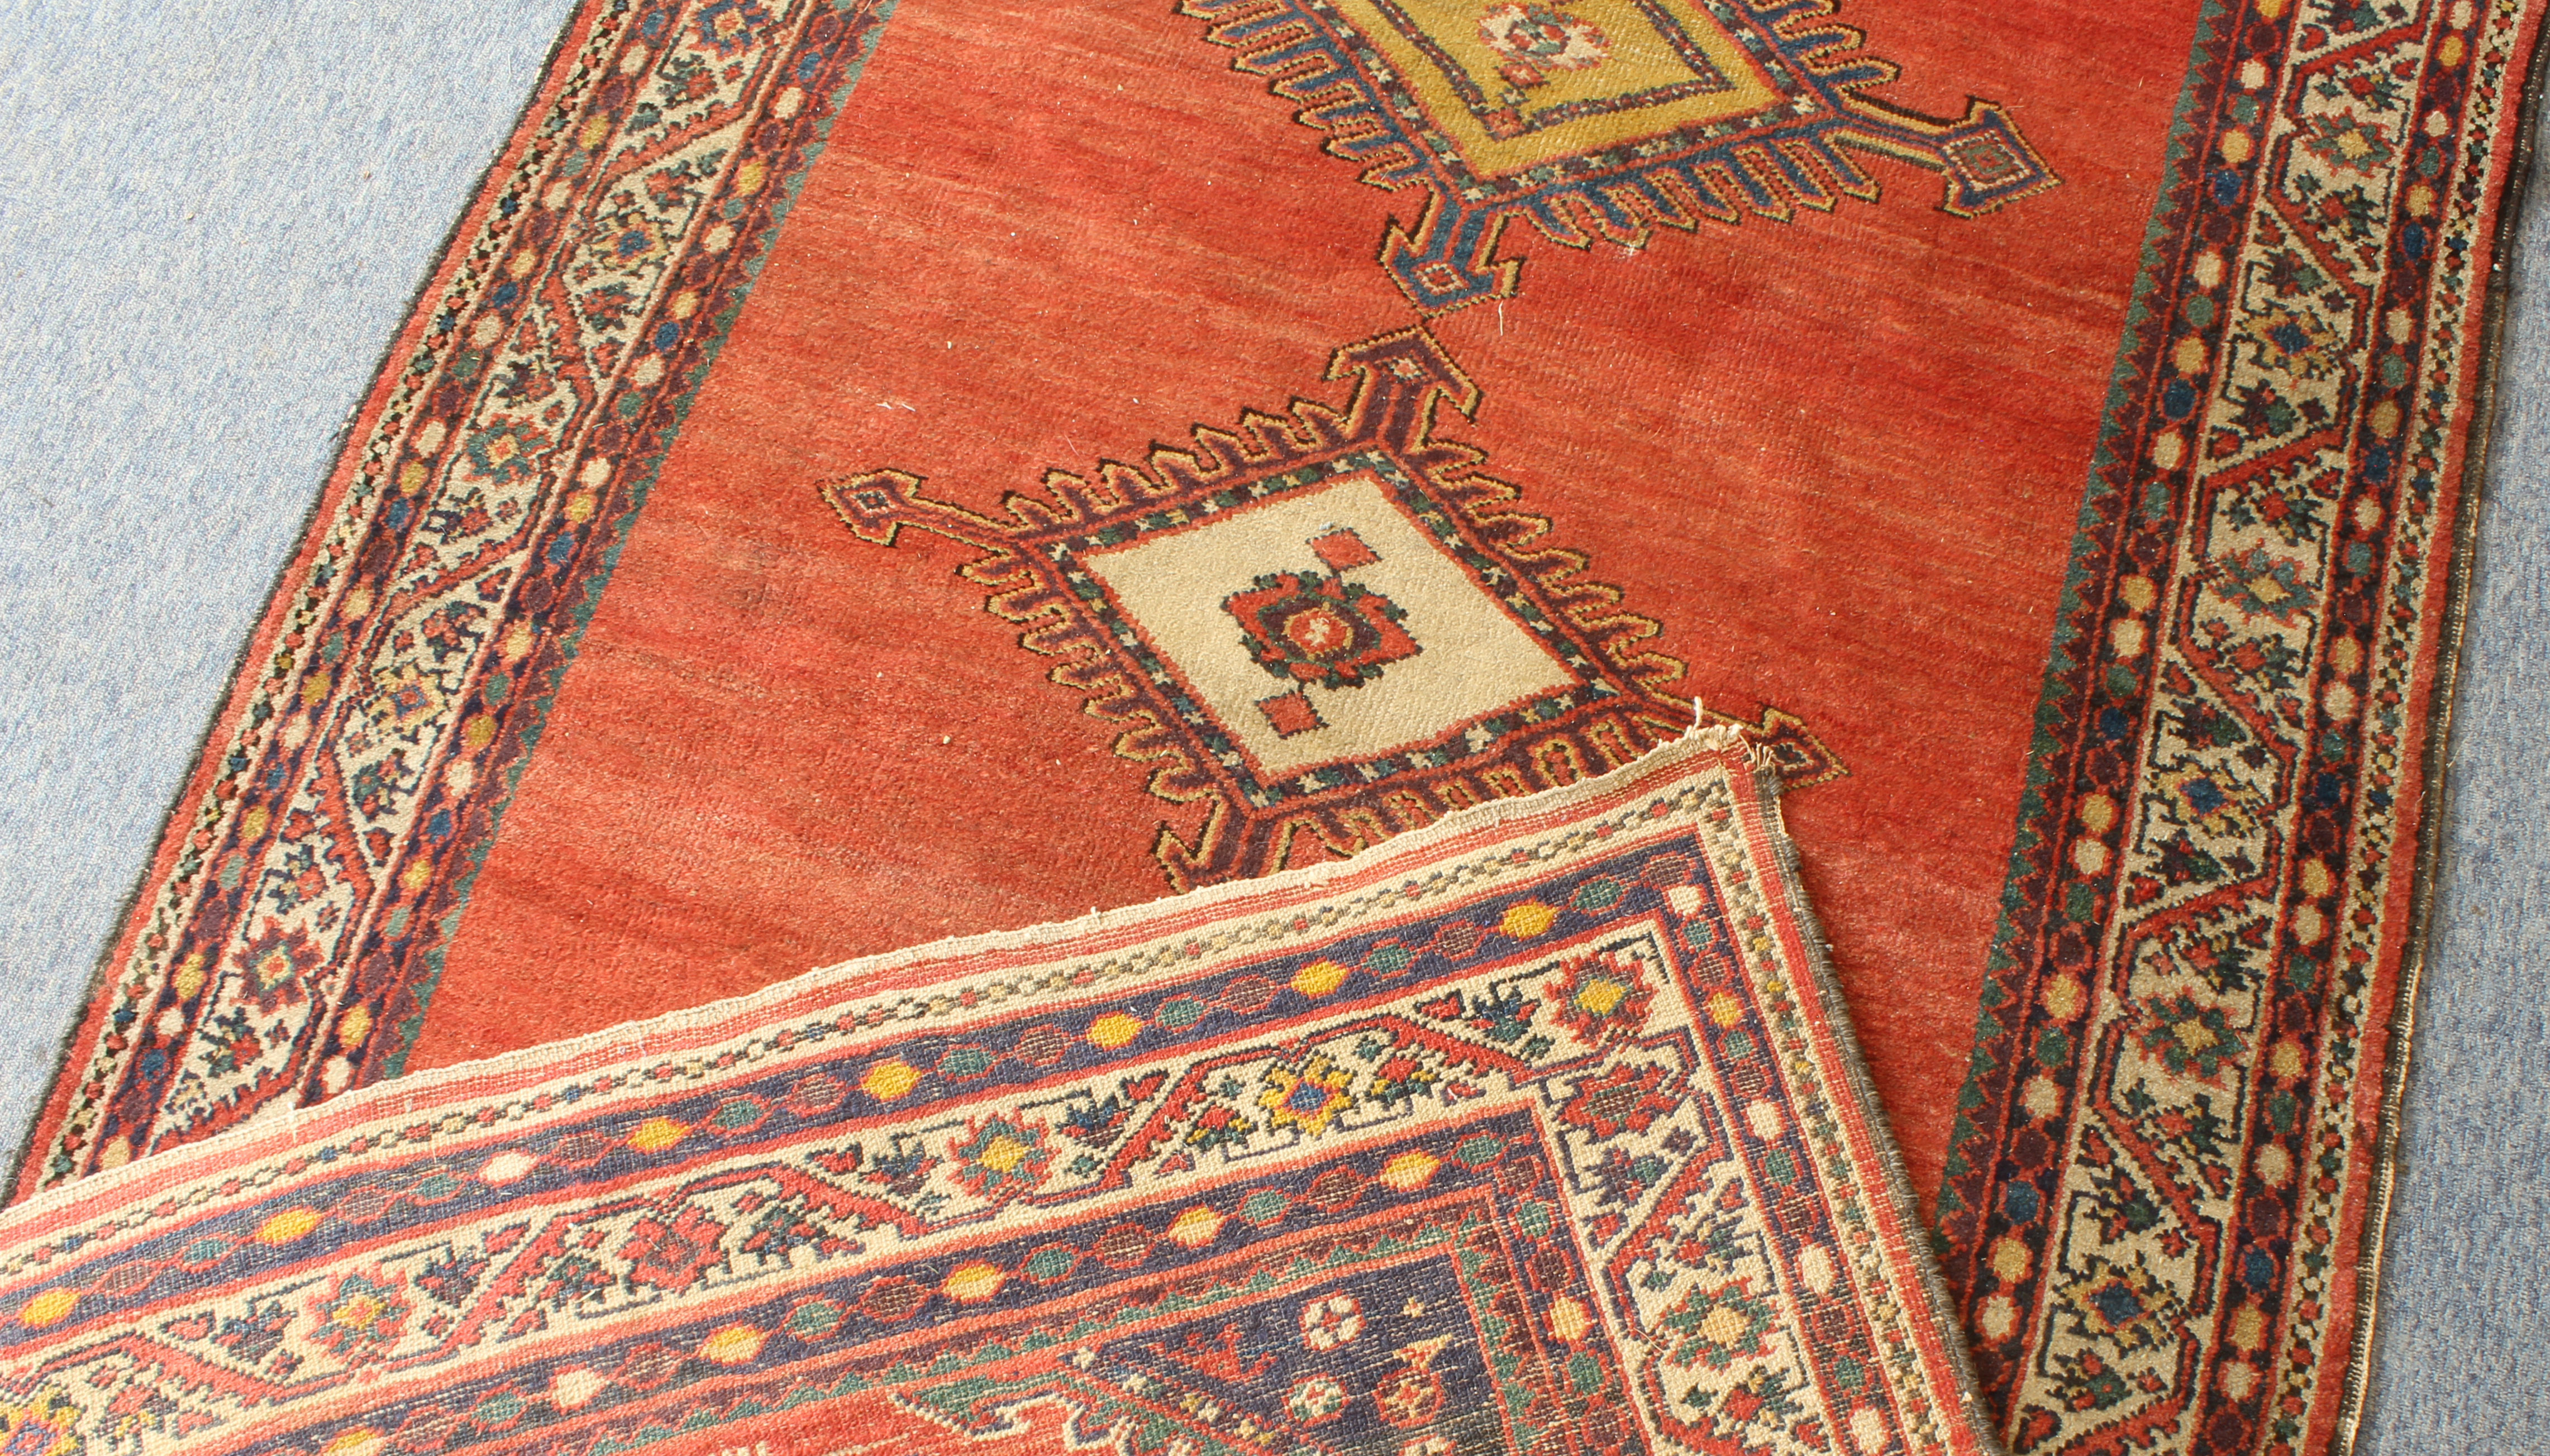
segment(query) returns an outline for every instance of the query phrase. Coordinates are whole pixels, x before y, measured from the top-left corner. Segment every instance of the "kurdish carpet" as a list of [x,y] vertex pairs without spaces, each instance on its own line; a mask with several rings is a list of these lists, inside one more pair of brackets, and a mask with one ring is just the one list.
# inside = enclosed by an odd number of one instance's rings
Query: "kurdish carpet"
[[2351,1438],[2400,1070],[2392,1019],[2413,975],[2420,861],[2498,225],[2539,7],[2516,1],[1997,6],[1989,23],[1896,0],[1195,0],[1150,6],[692,0],[586,8],[399,340],[172,822],[20,1168],[26,1197],[391,1077],[764,985],[815,963],[1348,855],[1461,807],[1583,779],[1683,732],[1695,693],[1779,764],[1834,959],[2006,1439],[2024,1450],[2318,1451]]
[[1362,858],[1037,930],[950,941],[808,975],[749,998],[372,1089],[59,1188],[0,1213],[0,1439],[11,1452],[916,1451],[1082,1449],[1405,1456],[1493,1451],[1994,1452],[1913,1207],[1798,893],[1769,784],[1736,730],[1704,728],[1613,776],[1454,815]]

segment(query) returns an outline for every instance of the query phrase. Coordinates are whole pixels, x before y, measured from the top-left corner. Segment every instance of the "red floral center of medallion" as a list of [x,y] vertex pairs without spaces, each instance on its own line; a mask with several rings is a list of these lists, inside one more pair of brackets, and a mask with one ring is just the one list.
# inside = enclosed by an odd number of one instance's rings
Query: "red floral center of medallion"
[[1358,687],[1377,678],[1384,665],[1416,655],[1422,648],[1402,626],[1407,614],[1385,596],[1337,575],[1315,572],[1280,572],[1256,577],[1250,589],[1230,595],[1222,604],[1244,630],[1242,644],[1269,674],[1300,684],[1317,684],[1333,689]]
[[1334,610],[1320,604],[1297,612],[1285,622],[1284,634],[1305,654],[1314,658],[1323,658],[1342,652],[1353,644],[1355,634],[1352,627]]

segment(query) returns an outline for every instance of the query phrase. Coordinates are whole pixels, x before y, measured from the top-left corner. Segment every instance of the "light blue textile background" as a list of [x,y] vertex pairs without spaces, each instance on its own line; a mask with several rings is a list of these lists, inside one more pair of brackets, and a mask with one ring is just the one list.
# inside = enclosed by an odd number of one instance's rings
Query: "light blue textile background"
[[[471,188],[513,122],[570,6],[567,0],[262,0],[163,6],[137,1],[0,0],[0,1146],[14,1147],[256,614],[299,532],[342,428]],[[2418,1048],[2366,1453],[2550,1452],[2550,1297],[2531,1260],[2550,1221],[2550,1014],[2525,972],[2550,953],[2550,205],[2528,218],[2495,460],[2486,491],[2472,638],[2452,765],[2448,854]]]

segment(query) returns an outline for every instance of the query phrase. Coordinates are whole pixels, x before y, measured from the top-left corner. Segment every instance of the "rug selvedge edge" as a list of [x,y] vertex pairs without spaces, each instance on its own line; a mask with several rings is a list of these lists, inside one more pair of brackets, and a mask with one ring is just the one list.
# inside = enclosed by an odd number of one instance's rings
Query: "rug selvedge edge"
[[2550,20],[2536,16],[2525,82],[2511,111],[2513,140],[2490,253],[2493,266],[2481,310],[2484,340],[2475,374],[2472,426],[2463,445],[2444,635],[2439,645],[2423,767],[2426,801],[2420,823],[2410,917],[2399,987],[2387,1035],[2389,1042],[2359,1257],[2359,1312],[2334,1422],[2331,1456],[2351,1456],[2361,1432],[2376,1369],[2388,1227],[2397,1190],[2402,1117],[2423,981],[2434,933],[2432,914],[2439,887],[2442,847],[2450,797],[2447,779],[2475,570],[2484,489],[2493,452],[2498,384],[2501,381],[2502,338],[2511,298],[2511,271],[2506,262],[2525,208],[2543,205],[2530,184],[2545,95],[2550,95],[2550,47],[2541,42]]
[[[1985,1189],[1999,1190],[1994,1167],[1977,1163],[1980,1157],[2000,1158],[2000,1144],[1975,1122],[1988,1112],[1996,1122],[2010,1106],[2022,1072],[2006,1070],[2020,1052],[2014,1029],[2002,1026],[2003,1016],[2013,1016],[2027,1025],[2037,1024],[2027,1005],[2011,1006],[2015,997],[2025,997],[2038,987],[2023,976],[2013,980],[2013,973],[2026,967],[2012,964],[2009,953],[2016,935],[2030,932],[2014,918],[2032,909],[2019,896],[2021,884],[2032,865],[2052,856],[2058,843],[2068,848],[2059,832],[2065,820],[2054,819],[2038,792],[2047,785],[2049,761],[2041,751],[2033,754],[2028,784],[2029,807],[2021,816],[2013,855],[2010,894],[2014,897],[2006,905],[1992,968],[1988,973],[1987,993],[1978,1030],[1977,1053],[1966,1093],[1960,1102],[1958,1131],[1952,1143],[1948,1178],[1942,1184],[1938,1208],[1943,1231],[1943,1252],[1951,1261],[1951,1278],[1960,1286],[1970,1304],[1969,1318],[1975,1317],[1978,1308],[1973,1291],[1984,1252],[1985,1219],[1997,1217],[2005,1211],[1977,1207],[1976,1201]],[[2487,116],[2487,120],[2473,123],[2469,132],[2460,127],[2446,127],[2441,118],[2427,115],[2422,100],[2412,115],[2426,125],[2423,135],[2445,145],[2441,150],[2449,169],[2439,177],[2431,168],[2416,174],[2435,180],[2435,188],[2416,188],[2423,200],[2409,197],[2411,179],[2402,179],[2393,195],[2396,206],[2402,198],[2409,210],[2404,216],[2395,214],[2385,237],[2385,256],[2403,243],[2403,234],[2416,234],[2408,242],[2412,246],[2428,235],[2417,232],[2419,220],[2428,215],[2418,207],[2433,208],[2436,191],[2446,191],[2447,180],[2450,184],[2444,204],[2456,216],[2469,215],[2471,220],[2461,225],[2464,232],[2450,236],[2466,238],[2473,230],[2480,230],[2485,243],[2484,220],[2498,204],[2493,201],[2492,183],[2503,179],[2499,165],[2505,150],[2505,128],[2520,124],[2521,117],[2509,119],[2504,111],[2490,113],[2488,109],[2500,96],[2503,71],[2519,55],[2539,30],[2539,15],[2526,15],[2518,4],[2494,8],[2483,24],[2472,24],[2478,18],[2470,5],[2450,7],[2439,5],[2434,10],[2419,54],[2424,59],[2418,74],[2424,79],[2438,70],[2449,73],[2437,84],[2446,88],[2447,104],[2459,106],[2467,99],[2474,116]],[[2391,456],[2381,450],[2395,435],[2415,436],[2416,427],[2428,431],[2421,438],[2441,441],[2429,446],[2434,458],[2419,456],[2419,490],[2441,496],[2434,509],[2439,525],[2449,523],[2456,536],[2467,531],[2467,502],[2461,503],[2459,516],[2452,498],[2452,476],[2436,483],[2432,473],[2454,458],[2459,442],[2452,437],[2457,425],[2468,423],[2473,401],[2470,386],[2476,367],[2459,352],[2460,331],[2468,327],[2475,316],[2483,316],[2479,301],[2465,291],[2454,301],[2453,288],[2467,289],[2467,280],[2455,285],[2456,269],[2468,269],[2468,253],[2456,250],[2457,244],[2439,250],[2425,243],[2425,251],[2415,260],[2428,265],[2415,270],[2414,276],[2426,280],[2414,293],[2422,312],[2431,318],[2425,332],[2415,336],[2420,341],[2431,341],[2435,349],[2418,375],[2422,382],[2430,371],[2441,383],[2435,386],[2443,392],[2437,398],[2449,401],[2440,417],[2432,417],[2430,409],[2420,411],[2411,430],[2403,433],[2399,427],[2412,423],[2395,406],[2385,404],[2382,409],[2390,411],[2386,420],[2359,397],[2352,406],[2348,475],[2348,481],[2356,480],[2358,469],[2389,470]],[[2349,1200],[2373,1183],[2377,1162],[2387,1169],[2388,1128],[2393,1118],[2388,1105],[2396,1096],[2396,1084],[2408,1049],[2399,1035],[2398,1013],[2409,1009],[2404,999],[2414,988],[2406,977],[2413,973],[2415,918],[2403,912],[2405,902],[2422,893],[2417,886],[2425,873],[2427,858],[2421,850],[2412,857],[2418,869],[2401,863],[2403,847],[2393,839],[2384,850],[2374,851],[2374,865],[2387,865],[2387,893],[2378,899],[2392,909],[2373,914],[2377,924],[2388,926],[2404,920],[2410,935],[2387,945],[2377,943],[2372,962],[2378,971],[2387,967],[2400,973],[2386,989],[2377,973],[2367,988],[2375,1003],[2366,1009],[2376,1023],[2359,1030],[2380,1037],[2383,1023],[2388,1023],[2393,1034],[2389,1045],[2377,1044],[2369,1050],[2384,1057],[2383,1081],[2395,1086],[2384,1094],[2382,1117],[2386,1130],[2373,1139],[2372,1158],[2360,1153],[2351,1160],[2340,1160],[2345,1172],[2334,1191],[2334,1206],[2330,1213],[2341,1233],[2351,1233],[2364,1209],[2350,1207]],[[2300,1404],[2278,1407],[2291,1411],[2290,1419],[2280,1418],[2276,1439],[2305,1442],[2305,1449],[2313,1448],[2320,1439],[2331,1434],[2349,1437],[2352,1431],[2336,1432],[2331,1429],[2339,1420],[2338,1407],[2354,1407],[2360,1391],[2370,1310],[2352,1309],[2355,1325],[2343,1338],[2332,1338],[2338,1331],[2296,1337],[2305,1345],[2317,1344],[2316,1355],[2300,1360],[2300,1368],[2291,1370],[2289,1379],[2300,1381],[2289,1400]],[[2412,500],[2403,495],[2401,509],[2409,525],[2394,528],[2386,517],[2384,537],[2390,547],[2383,557],[2379,579],[2389,581],[2391,573],[2405,569],[2422,605],[2417,609],[2424,617],[2410,616],[2411,640],[2391,659],[2406,675],[2400,691],[2410,705],[2425,701],[2434,711],[2424,723],[2412,721],[2405,727],[2409,732],[2428,731],[2441,725],[2438,715],[2448,708],[2448,700],[2440,695],[2440,688],[2449,686],[2448,680],[2439,684],[2431,664],[2437,652],[2439,628],[2449,650],[2449,633],[2455,630],[2451,610],[2438,622],[2431,606],[2431,594],[2437,584],[2430,554],[2422,553],[2411,528],[2415,524],[2413,508],[2428,498],[2424,493]],[[2115,661],[2117,655],[2101,649],[2109,645],[2075,628],[2075,618],[2106,627],[2106,617],[2082,613],[2078,586],[2096,578],[2086,567],[2083,555],[2077,555],[2068,581],[2065,609],[2058,623],[2055,644],[2048,673],[2045,706],[2039,709],[2038,747],[2045,747],[2050,715],[2056,714],[2057,696],[2075,676],[2082,681],[2075,695],[2092,701],[2098,694],[2090,685],[2092,667]],[[2085,526],[2096,519],[2101,499],[2102,479],[2113,467],[2127,479],[2142,461],[2129,457],[2119,462],[2110,440],[2138,438],[2148,444],[2151,437],[2120,429],[2111,405],[2110,420],[2102,433],[2099,460],[2094,467],[2092,489],[2085,503]],[[2209,131],[2194,127],[2183,114],[2181,124],[2173,129],[2172,166],[2199,174],[2182,180],[2191,190],[2205,168],[2201,162],[2190,168],[2183,165],[2198,157],[2210,157],[2228,124],[2217,120]],[[2158,355],[2160,340],[2158,337],[2139,346],[2131,333],[2119,354],[2118,381],[2121,387],[2134,376],[2137,364],[2164,378]],[[2362,1113],[2370,1095],[2364,1080],[2347,1071],[2333,1074],[2347,1078],[2349,1090],[2342,1102],[2333,1108],[2323,1107],[2320,1115],[2341,1121]],[[2363,1263],[2352,1271],[2364,1284],[2364,1294],[2370,1295],[2370,1271],[2378,1267],[2379,1211],[2362,1221]],[[2418,821],[2418,838],[2423,839],[2431,830],[2433,809],[2432,798],[2441,785],[2430,780],[2421,787],[2428,800]],[[2374,285],[2376,299],[2395,294],[2400,286],[2401,271],[2384,272]],[[2376,790],[2391,781],[2378,770],[2367,765],[2355,771],[2363,777],[2349,782],[2369,782]],[[2156,227],[2171,214],[2177,193],[2165,186],[2155,220]],[[2315,918],[2301,921],[2306,944],[2326,935]],[[2150,393],[2130,402],[2139,403],[2149,418],[2157,420],[2155,382]],[[2200,31],[2198,50],[2199,65],[2191,69],[2191,82],[2204,75],[2203,61],[2206,34]],[[2145,495],[2145,508],[2164,504],[2158,479]],[[2399,154],[2403,157],[2424,144],[2414,137],[2403,138]],[[2460,89],[2460,77],[2484,74],[2501,77],[2493,84],[2476,79],[2469,82],[2467,90]],[[2077,551],[2094,554],[2095,537],[2085,530]],[[2330,1291],[2330,1300],[2345,1309],[2353,1297],[2349,1291]],[[2472,59],[2465,46],[2484,50],[2494,46],[2494,59]],[[2348,719],[2357,700],[2348,696],[2343,711],[2332,710],[2331,718]],[[2048,900],[2038,912],[2050,917],[2062,915],[2067,907],[2056,907]],[[2424,744],[2424,760],[2431,764],[2439,744],[2431,739]],[[2139,327],[2145,318],[2139,306],[2144,290],[2138,288],[2134,326]],[[2015,1272],[2023,1256],[1995,1254],[1996,1261],[2008,1258]],[[2106,1449],[2084,1433],[2085,1444],[2070,1449]],[[2440,252],[2449,254],[2453,260],[2436,266],[2427,263]],[[2066,660],[2075,643],[2081,644],[2081,659],[2076,663]],[[2218,82],[2228,79],[2230,60],[2214,73]],[[2182,137],[2191,135],[2205,144],[2201,149],[2183,143]],[[2030,1272],[2022,1286],[2033,1289],[2037,1278],[2029,1258]],[[2351,829],[2347,840],[2350,856],[2359,841]],[[2109,571],[2107,589],[2112,591],[2119,568]],[[2122,521],[2115,527],[2120,542],[2129,527]],[[2042,1311],[2044,1296],[2039,1295],[2028,1308]],[[2395,310],[2392,339],[2402,340]],[[2287,1370],[2291,1363],[2280,1357],[2274,1364],[2279,1371]],[[2187,296],[2184,283],[2179,293],[2172,295],[2173,304]],[[2371,742],[2359,739],[2359,751],[2371,752]],[[2216,1306],[2216,1320],[2227,1318],[2227,1310]],[[2369,349],[2363,356],[2368,369],[2376,351]],[[2216,1446],[2201,1441],[2194,1449],[2215,1450]],[[2282,6],[2260,6],[2262,14],[2281,10]],[[2392,1002],[2386,1016],[2383,997],[2402,998]],[[2366,465],[2368,449],[2374,452],[2370,458],[2387,463]],[[2263,1422],[2255,1439],[2267,1440]],[[1999,1316],[2005,1328],[2009,1326],[2008,1310]],[[2165,467],[2155,474],[2163,481],[2170,473]],[[2471,41],[2462,40],[2463,28],[2469,27]],[[2011,1417],[2014,1430],[2020,1417],[2014,1411]],[[2370,434],[2357,433],[2365,430],[2368,417],[2373,428]],[[2080,803],[2076,796],[2071,805],[2059,804],[2055,808],[2067,808]],[[2437,354],[2448,356],[2444,363],[2433,362]],[[2248,1338],[2255,1341],[2260,1332],[2252,1329]],[[2245,224],[2240,237],[2249,238],[2248,228]],[[2197,243],[2182,244],[2192,253]],[[2344,932],[2326,938],[2344,940]],[[2033,1328],[2032,1322],[2022,1322],[2021,1329]],[[2340,1349],[2346,1351],[2344,1360],[2337,1359]],[[2343,1380],[2327,1379],[2342,1372]],[[2505,214],[2498,214],[2501,229]],[[2469,459],[2464,455],[2462,463],[2466,471]],[[2035,1336],[2029,1336],[2031,1350],[2035,1345]],[[2208,22],[2215,9],[2207,7]],[[2403,448],[2408,447],[2408,438],[2402,439]],[[2120,486],[2109,490],[2109,499]],[[2003,1244],[1995,1242],[1992,1247],[1998,1251]],[[2478,141],[2464,142],[2475,134]],[[2180,463],[2173,457],[2166,465]],[[2337,1005],[2332,992],[2331,1009]],[[2062,1096],[2074,1096],[2067,1088]],[[2270,1378],[2281,1387],[2284,1381]],[[2469,69],[2456,69],[2468,62]],[[2369,703],[2364,712],[2374,712]],[[2394,491],[2405,487],[2387,486]],[[2186,215],[2195,217],[2193,207]],[[2132,453],[2140,455],[2139,444]],[[2337,578],[2333,567],[2330,580]],[[2263,202],[2251,206],[2263,209]],[[2379,640],[2388,633],[2376,633]],[[2387,801],[2378,801],[2387,810]],[[2050,1427],[2039,1434],[2052,1433]],[[2021,1438],[2030,1433],[2020,1430]],[[2390,391],[2379,392],[2387,398]],[[2454,571],[2462,569],[2458,561]]]
[[1958,1307],[1933,1249],[1925,1213],[1888,1119],[1820,922],[1806,892],[1803,850],[1785,826],[1785,797],[1776,770],[1756,769],[1762,784],[1760,836],[1789,898],[1800,940],[1797,954],[1809,969],[1824,1019],[1825,1033],[1833,1043],[1849,1089],[1858,1104],[1856,1116],[1869,1126],[1881,1129],[1877,1150],[1893,1214],[1916,1256],[1920,1290],[1946,1358],[1958,1374],[1967,1421],[1989,1456],[2006,1456],[1970,1348],[1971,1341],[1958,1314]]
[[94,1041],[116,972],[140,934],[142,913],[151,893],[167,876],[186,840],[184,816],[191,806],[200,814],[215,775],[217,748],[236,740],[252,668],[268,659],[287,620],[291,585],[304,576],[320,543],[320,526],[353,472],[355,439],[390,391],[396,362],[425,329],[428,299],[462,265],[465,240],[497,194],[496,176],[529,142],[531,124],[565,76],[565,59],[588,14],[599,7],[590,0],[573,12],[543,57],[537,80],[462,209],[437,245],[428,272],[407,300],[403,324],[370,370],[373,381],[335,433],[329,453],[332,463],[321,491],[310,503],[294,535],[298,543],[267,584],[259,616],[232,662],[216,710],[200,734],[184,780],[162,814],[149,860],[116,909],[115,929],[101,948],[81,998],[82,1013],[58,1038],[46,1095],[10,1157],[0,1201],[21,1201],[38,1187],[35,1154],[75,1090],[70,1067],[80,1047]]

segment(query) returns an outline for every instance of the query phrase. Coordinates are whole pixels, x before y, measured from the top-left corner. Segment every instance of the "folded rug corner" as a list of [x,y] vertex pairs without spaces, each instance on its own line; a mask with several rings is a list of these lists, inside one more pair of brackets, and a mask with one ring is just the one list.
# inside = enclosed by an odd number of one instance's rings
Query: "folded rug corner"
[[1778,781],[1735,729],[1705,727],[1606,777],[1454,815],[1356,858],[1029,930],[952,940],[818,971],[740,999],[368,1088],[55,1189],[0,1213],[0,1417],[13,1450],[364,1453],[419,1450],[908,1451],[968,1448],[1444,1453],[1661,1450],[1992,1451],[1958,1336],[1795,880],[1771,800]]

